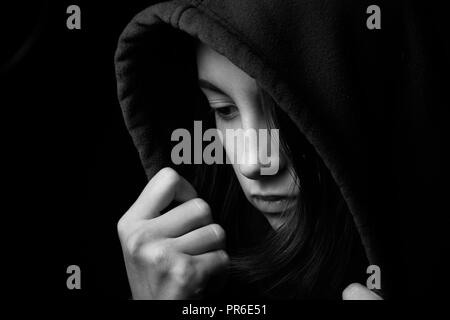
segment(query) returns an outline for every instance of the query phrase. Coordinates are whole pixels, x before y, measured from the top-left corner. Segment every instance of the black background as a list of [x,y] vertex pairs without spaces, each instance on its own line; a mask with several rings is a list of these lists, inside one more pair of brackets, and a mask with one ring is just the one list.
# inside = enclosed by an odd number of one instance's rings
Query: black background
[[[4,199],[2,224],[5,236],[3,262],[6,267],[5,280],[11,281],[11,289],[21,295],[37,297],[112,297],[129,298],[129,292],[124,265],[117,263],[122,257],[115,225],[145,184],[145,175],[124,124],[117,98],[114,70],[114,53],[120,33],[133,16],[152,2],[146,1],[123,2],[65,1],[17,1],[1,5],[2,27],[2,64],[1,87],[2,130],[4,170]],[[66,268],[73,263],[81,268],[82,290],[68,290],[66,286]],[[81,30],[68,30],[66,26],[66,8],[74,3],[81,7]],[[11,59],[31,35],[35,40],[17,63],[11,63]]]

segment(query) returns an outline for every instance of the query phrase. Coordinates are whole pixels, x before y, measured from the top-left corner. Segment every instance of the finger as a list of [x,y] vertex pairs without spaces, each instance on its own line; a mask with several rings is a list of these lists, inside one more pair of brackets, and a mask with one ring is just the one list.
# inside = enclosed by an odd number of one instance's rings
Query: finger
[[199,282],[203,283],[207,280],[212,276],[220,272],[225,270],[229,263],[229,258],[224,250],[218,250],[209,252],[194,256],[193,257],[194,261],[198,274],[200,275]]
[[370,290],[366,287],[358,283],[353,283],[346,287],[343,292],[342,295],[343,300],[382,300],[382,298]]
[[161,235],[163,236],[171,238],[181,236],[189,232],[210,224],[212,223],[212,219],[211,210],[208,204],[203,199],[196,198],[183,203],[164,214],[153,219],[152,222],[154,229],[165,233]]
[[156,174],[146,186],[138,198],[126,214],[126,219],[134,220],[151,219],[159,216],[160,212],[170,204],[174,200],[184,202],[194,198],[198,195],[195,190],[189,182],[182,177],[174,170],[170,168],[163,168]]
[[211,251],[224,248],[225,244],[225,232],[222,227],[217,224],[211,224],[190,232],[178,238],[174,239],[174,246],[181,252],[191,255],[197,255],[205,253]]

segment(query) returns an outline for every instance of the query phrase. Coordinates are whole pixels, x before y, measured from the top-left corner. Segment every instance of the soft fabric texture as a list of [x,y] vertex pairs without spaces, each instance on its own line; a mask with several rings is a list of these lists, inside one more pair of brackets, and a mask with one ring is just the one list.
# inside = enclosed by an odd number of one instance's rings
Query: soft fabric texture
[[[282,0],[175,0],[153,4],[134,17],[120,36],[115,59],[119,99],[127,127],[139,152],[143,166],[149,179],[162,167],[170,164],[170,134],[174,128],[192,126],[195,113],[185,101],[195,101],[195,71],[189,69],[192,61],[192,38],[197,38],[225,56],[254,79],[291,118],[325,162],[337,184],[352,214],[369,262],[381,268],[383,297],[414,296],[430,288],[432,280],[413,283],[417,265],[412,254],[427,255],[418,262],[419,271],[428,274],[440,260],[423,241],[436,242],[428,234],[429,222],[423,221],[423,208],[435,212],[439,202],[436,184],[440,165],[440,152],[444,145],[442,116],[436,108],[448,105],[448,99],[442,96],[442,71],[449,67],[445,56],[449,45],[438,35],[442,30],[428,26],[422,18],[425,13],[439,15],[438,11],[408,1],[376,1],[382,11],[382,30],[368,30],[366,26],[367,8],[373,1]],[[412,183],[424,181],[432,189],[415,190]],[[425,229],[425,239],[412,239]],[[433,34],[439,41],[429,41],[428,34]]]

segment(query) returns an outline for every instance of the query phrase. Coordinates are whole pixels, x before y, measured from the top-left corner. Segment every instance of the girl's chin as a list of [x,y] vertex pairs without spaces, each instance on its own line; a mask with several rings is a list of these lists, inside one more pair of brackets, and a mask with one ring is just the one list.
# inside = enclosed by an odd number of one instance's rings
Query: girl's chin
[[284,215],[279,214],[275,214],[263,213],[263,214],[268,221],[271,226],[274,230],[277,230],[282,226],[286,219]]

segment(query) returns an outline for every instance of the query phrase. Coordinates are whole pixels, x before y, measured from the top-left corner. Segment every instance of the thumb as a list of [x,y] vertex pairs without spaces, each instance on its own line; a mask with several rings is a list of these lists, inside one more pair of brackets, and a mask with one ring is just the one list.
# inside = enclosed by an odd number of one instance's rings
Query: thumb
[[383,300],[381,297],[370,290],[366,287],[358,283],[352,283],[343,290],[342,296],[343,300]]

